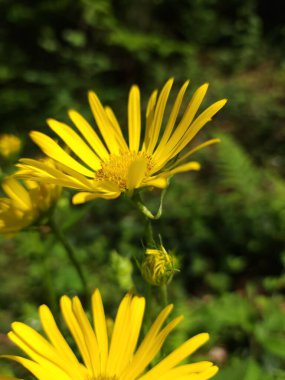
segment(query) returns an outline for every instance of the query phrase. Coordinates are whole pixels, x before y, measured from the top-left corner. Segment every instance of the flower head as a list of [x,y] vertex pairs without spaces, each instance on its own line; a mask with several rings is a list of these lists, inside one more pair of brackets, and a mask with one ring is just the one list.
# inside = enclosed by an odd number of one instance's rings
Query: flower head
[[11,157],[15,156],[20,151],[21,147],[22,144],[20,139],[16,136],[12,134],[3,134],[1,135],[0,136],[0,154],[3,158],[8,159]]
[[[4,192],[6,193],[7,197],[0,197],[0,233],[7,234],[13,234],[31,225],[39,218],[46,213],[59,197],[61,191],[60,187],[53,184],[47,184],[39,183],[34,181],[26,180],[21,183],[18,180],[11,176],[3,180],[2,187]],[[46,163],[52,167],[51,161]]]
[[169,254],[162,245],[157,249],[146,249],[145,256],[141,268],[142,275],[146,281],[153,285],[160,286],[164,284],[168,284],[171,280],[176,270],[174,261],[174,257]]
[[77,358],[61,333],[47,305],[42,305],[39,309],[40,320],[47,339],[25,324],[18,322],[12,323],[12,330],[8,335],[11,340],[28,355],[30,359],[12,355],[3,356],[20,363],[32,373],[38,380],[158,380],[205,380],[214,376],[218,369],[207,361],[190,364],[178,365],[208,340],[208,334],[204,333],[195,336],[184,343],[150,369],[147,369],[154,358],[160,351],[163,344],[169,334],[181,321],[182,317],[175,318],[164,327],[162,326],[172,309],[172,305],[167,306],[159,315],[138,347],[137,348],[145,307],[145,298],[128,294],[122,300],[119,307],[110,340],[108,337],[105,314],[99,290],[95,290],[92,297],[92,309],[94,328],[90,323],[77,296],[71,299],[66,296],[61,297],[61,311],[66,324],[78,348],[81,358]]
[[165,111],[170,91],[174,80],[170,79],[165,85],[159,94],[157,90],[152,93],[147,106],[144,139],[142,138],[140,96],[139,87],[133,86],[130,91],[128,106],[128,143],[124,138],[122,130],[112,110],[108,107],[104,107],[94,92],[89,92],[89,101],[92,112],[101,133],[101,137],[81,115],[73,110],[69,110],[69,117],[77,129],[77,133],[67,125],[52,119],[47,120],[49,126],[58,137],[67,145],[75,157],[68,153],[50,137],[40,132],[31,131],[31,138],[42,150],[45,154],[58,162],[58,170],[52,170],[35,160],[27,159],[21,159],[19,165],[20,170],[19,175],[39,181],[53,183],[75,189],[79,191],[73,198],[73,203],[82,203],[98,197],[110,199],[118,197],[122,192],[132,193],[136,189],[148,186],[162,188],[167,186],[167,178],[177,173],[192,170],[199,170],[200,166],[198,162],[187,162],[188,157],[197,150],[218,141],[218,139],[209,140],[192,149],[185,152],[186,147],[199,131],[225,104],[227,100],[221,100],[213,104],[196,117],[198,109],[206,93],[208,87],[207,83],[197,89],[189,102],[183,115],[178,118],[185,92],[188,86],[189,80],[182,86],[176,98],[165,126],[162,128]]

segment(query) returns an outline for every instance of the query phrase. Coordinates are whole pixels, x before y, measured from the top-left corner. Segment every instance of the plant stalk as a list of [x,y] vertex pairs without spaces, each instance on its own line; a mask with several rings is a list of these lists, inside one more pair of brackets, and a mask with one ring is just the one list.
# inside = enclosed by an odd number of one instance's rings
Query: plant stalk
[[55,222],[53,218],[51,218],[49,222],[50,227],[54,235],[64,248],[66,253],[80,280],[82,285],[82,286],[88,301],[89,297],[89,291],[87,281],[84,273],[80,263],[77,259],[76,254],[73,248]]

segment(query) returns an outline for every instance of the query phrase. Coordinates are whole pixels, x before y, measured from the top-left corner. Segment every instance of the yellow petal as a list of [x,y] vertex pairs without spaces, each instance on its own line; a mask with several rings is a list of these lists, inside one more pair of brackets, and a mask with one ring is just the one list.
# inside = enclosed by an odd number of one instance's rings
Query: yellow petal
[[[55,351],[47,341],[43,344],[44,338],[40,339],[35,338],[36,331],[33,335],[27,337],[28,340],[24,337],[17,334],[13,332],[8,333],[9,339],[13,342],[22,350],[35,361],[51,375],[55,375],[53,374],[57,372],[57,376],[63,374],[64,378],[68,378],[67,374],[72,372],[72,368],[68,367],[64,361],[60,360],[60,356],[56,355]],[[36,342],[40,345],[33,346]]]
[[212,117],[226,104],[227,100],[223,99],[213,104],[209,107],[202,113],[200,114],[187,131],[181,140],[173,147],[169,156],[169,160],[170,159],[176,156],[179,152],[183,150],[196,135],[200,130],[207,122],[211,121]]
[[139,337],[143,319],[145,308],[145,298],[136,296],[132,299],[130,311],[130,323],[129,327],[130,332],[128,340],[125,351],[119,363],[121,367],[118,367],[118,371],[121,372],[129,362],[131,362]]
[[82,175],[75,171],[61,164],[58,164],[59,167],[63,167],[67,173],[72,173],[70,176],[65,174],[59,170],[51,167],[40,161],[31,159],[21,159],[19,164],[16,166],[21,169],[15,174],[21,178],[26,178],[35,180],[39,182],[55,184],[61,186],[65,186],[70,188],[79,189],[83,190],[92,189],[91,182]]
[[211,378],[216,375],[216,374],[219,370],[220,369],[216,366],[212,366],[196,376],[198,377],[194,379],[197,380],[207,380]]
[[[171,331],[180,323],[183,318],[182,316],[176,318],[172,321],[158,334],[156,329],[157,325],[152,329],[149,332],[138,349],[133,358],[130,368],[126,368],[121,377],[121,380],[130,380],[136,378],[142,373],[157,354],[160,350],[165,340]],[[152,334],[156,331],[155,335]]]
[[144,339],[139,347],[138,352],[137,350],[136,356],[139,357],[143,352],[147,351],[147,347],[149,343],[153,340],[158,333],[162,326],[165,321],[173,309],[173,305],[171,304],[170,304],[162,310],[152,325]]
[[193,170],[197,171],[200,170],[201,166],[198,162],[192,161],[194,162],[189,162],[174,168],[174,169],[161,173],[160,176],[168,177],[178,173],[180,173],[188,171]]
[[151,95],[148,102],[146,112],[146,123],[145,136],[142,149],[145,150],[146,150],[146,146],[150,145],[149,144],[150,134],[150,129],[152,125],[153,121],[158,92],[157,90],[154,90]]
[[172,78],[167,81],[160,94],[157,103],[155,110],[153,121],[152,125],[149,130],[150,135],[148,144],[146,144],[146,151],[150,154],[152,154],[153,150],[154,150],[158,140],[159,135],[161,128],[163,118],[166,105],[169,94],[174,81],[173,78]]
[[188,375],[192,373],[199,373],[209,369],[209,368],[213,366],[214,365],[210,362],[207,361],[195,363],[190,364],[186,364],[172,369],[167,372],[167,373],[160,377],[160,380],[169,380],[176,379],[182,376]]
[[90,365],[92,374],[94,378],[100,375],[100,354],[97,341],[95,334],[85,313],[83,309],[80,301],[78,297],[74,297],[72,301],[73,308],[74,314],[82,331],[90,357]]
[[57,121],[53,119],[48,119],[47,122],[49,126],[65,143],[82,161],[95,171],[101,167],[100,160],[93,152],[88,146],[70,127],[63,123]]
[[28,191],[15,179],[11,177],[8,177],[3,181],[2,186],[3,189],[6,194],[14,201],[16,206],[20,209],[26,211],[31,209],[32,205],[30,197]]
[[84,175],[88,177],[94,177],[94,172],[88,169],[79,163],[75,160],[69,155],[58,145],[48,136],[43,134],[39,132],[34,131],[30,133],[32,139],[42,150],[46,155],[58,162],[63,164]]
[[108,337],[107,330],[106,321],[102,299],[100,293],[97,288],[92,295],[92,311],[95,331],[101,357],[101,373],[105,373],[108,355]]
[[147,163],[145,158],[144,157],[140,157],[132,162],[129,167],[127,181],[127,188],[130,190],[134,189],[139,187],[143,179],[144,179],[147,167]]
[[168,182],[166,178],[164,177],[160,177],[159,175],[155,177],[150,177],[146,180],[143,183],[144,186],[148,186],[153,187],[151,186],[163,189],[167,187],[168,186]]
[[59,330],[57,325],[50,310],[46,305],[42,305],[39,309],[39,313],[42,326],[46,334],[57,351],[64,361],[69,362],[72,367],[74,373],[76,377],[80,377],[80,365],[76,357],[64,338]]
[[191,155],[204,148],[210,145],[221,142],[220,141],[220,139],[216,138],[215,138],[207,141],[198,145],[182,156],[177,160],[176,160],[174,164],[170,167],[171,169],[177,166],[187,158]]
[[126,152],[129,151],[129,148],[122,133],[122,131],[117,119],[114,113],[110,107],[105,107],[106,114],[109,120],[113,127],[116,138],[117,141],[120,147],[120,151],[122,152]]
[[8,234],[11,234],[10,237],[12,237],[12,234],[21,230],[30,225],[36,216],[33,210],[29,211],[25,210],[25,211],[19,209],[19,208],[15,207],[12,200],[7,198],[0,198],[0,232],[4,234],[9,238]]
[[187,357],[208,341],[209,337],[208,333],[203,333],[195,336],[184,343],[178,348],[171,353],[165,358],[161,361],[144,376],[140,379],[147,380],[154,380],[161,376],[181,362]]
[[[52,378],[56,378],[64,380],[72,380],[72,378],[68,376],[64,373],[59,371],[55,374],[54,369],[50,369],[47,363],[47,368],[37,363],[27,359],[18,356],[10,355],[4,355],[1,357],[6,358],[17,362],[30,371],[37,379],[42,380],[49,380]],[[78,380],[83,380],[82,378]]]
[[69,329],[77,345],[83,360],[87,368],[90,369],[92,368],[90,352],[89,352],[86,341],[86,338],[82,330],[82,326],[80,325],[75,316],[72,308],[72,304],[71,300],[67,296],[63,296],[60,300],[60,305],[62,314],[64,318],[65,322]]
[[58,360],[55,350],[49,342],[45,339],[37,332],[29,326],[19,322],[14,322],[12,325],[13,332],[12,330],[8,335],[10,340],[11,340],[30,356],[33,360],[39,360],[38,357],[42,356],[50,361],[57,362]]
[[138,86],[132,86],[129,96],[128,107],[128,121],[129,141],[129,145],[130,151],[138,152],[140,143],[141,125],[141,121],[140,98],[140,94]]
[[114,199],[120,196],[121,193],[116,192],[103,192],[105,193],[99,192],[82,192],[75,194],[72,199],[72,203],[76,205],[76,204],[80,204],[88,202],[88,201],[100,198],[105,199]]
[[142,297],[132,297],[128,294],[121,303],[116,319],[113,332],[109,357],[107,373],[110,377],[114,375],[120,376],[121,373],[131,361],[138,340],[145,308],[145,299]]
[[93,180],[87,178],[81,174],[71,168],[64,165],[64,164],[59,163],[57,164],[58,170],[58,172],[60,172],[62,176],[62,178],[68,180],[73,183],[72,187],[78,189],[89,189],[87,190],[93,189]]
[[113,331],[111,341],[109,355],[107,365],[107,376],[111,378],[117,374],[117,368],[123,352],[128,341],[128,336],[130,325],[130,315],[131,295],[127,294],[120,303],[118,311],[116,317]]
[[170,152],[171,152],[181,139],[184,141],[184,135],[191,124],[205,96],[208,88],[208,84],[206,83],[197,89],[192,97],[182,118],[180,122],[169,139],[167,143],[163,143],[159,145],[154,155],[155,159],[160,162],[160,158],[163,158],[165,162],[170,160],[168,156]]
[[107,150],[97,134],[85,118],[82,117],[78,112],[74,110],[71,110],[67,113],[74,124],[86,140],[90,145],[96,154],[102,159],[106,159],[110,156]]
[[102,135],[105,143],[111,153],[115,154],[119,154],[119,146],[116,140],[114,130],[106,114],[105,110],[96,94],[90,91],[88,94],[89,103],[95,119]]
[[160,145],[162,146],[167,143],[168,140],[170,136],[175,125],[176,120],[182,103],[185,92],[189,84],[189,80],[184,83],[179,92],[177,96],[174,104],[166,127],[162,137],[159,143],[159,147]]

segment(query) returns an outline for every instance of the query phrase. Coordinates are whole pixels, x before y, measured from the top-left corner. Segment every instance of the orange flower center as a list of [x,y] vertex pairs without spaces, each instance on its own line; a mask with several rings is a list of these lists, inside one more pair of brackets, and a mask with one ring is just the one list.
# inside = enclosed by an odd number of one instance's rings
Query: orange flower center
[[95,175],[95,181],[109,181],[117,184],[121,191],[125,191],[128,187],[128,179],[129,175],[133,175],[130,172],[131,165],[135,163],[139,159],[144,159],[146,163],[146,167],[144,177],[147,177],[154,165],[152,157],[144,152],[126,152],[119,156],[117,155],[110,155],[108,161],[102,161],[101,165],[101,169],[98,170]]

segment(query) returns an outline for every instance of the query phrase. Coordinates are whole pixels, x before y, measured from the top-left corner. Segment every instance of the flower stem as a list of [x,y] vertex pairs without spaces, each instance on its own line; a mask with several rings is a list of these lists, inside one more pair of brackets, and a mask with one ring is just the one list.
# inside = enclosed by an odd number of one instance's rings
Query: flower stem
[[154,241],[153,231],[152,222],[150,219],[146,218],[145,233],[145,241],[147,248],[155,248],[156,246],[155,239]]
[[166,307],[168,304],[168,289],[166,284],[164,284],[160,286],[161,297],[163,306]]
[[89,299],[89,291],[87,281],[82,268],[79,262],[76,257],[76,254],[73,248],[64,235],[55,222],[53,218],[50,218],[49,224],[52,231],[54,235],[64,248],[67,255],[70,261],[78,275],[80,279],[82,286],[83,289],[85,293],[87,300]]
[[152,220],[156,220],[160,218],[162,214],[163,205],[163,201],[166,193],[167,188],[163,189],[160,196],[160,200],[159,207],[156,214],[153,214],[146,206],[143,202],[141,195],[139,192],[136,192],[133,197],[132,200],[138,210],[147,218]]
[[46,290],[47,298],[48,303],[53,313],[53,314],[57,314],[58,310],[55,290],[52,279],[51,272],[52,274],[51,261],[51,257],[49,254],[51,247],[53,243],[53,238],[49,238],[45,234],[40,232],[41,238],[44,243],[43,247],[42,256],[42,266],[43,270],[42,272],[44,289]]

